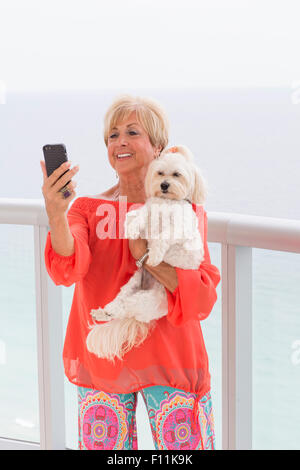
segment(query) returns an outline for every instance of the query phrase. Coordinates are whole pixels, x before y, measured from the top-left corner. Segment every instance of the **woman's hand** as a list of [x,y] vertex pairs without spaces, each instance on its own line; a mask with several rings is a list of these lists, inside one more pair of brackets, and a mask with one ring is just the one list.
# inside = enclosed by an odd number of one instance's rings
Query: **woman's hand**
[[[148,265],[144,263],[143,267],[154,277],[162,284],[171,292],[174,292],[178,284],[178,280],[176,270],[173,266],[171,266],[164,262],[162,262],[157,266],[153,267]],[[129,239],[129,247],[132,255],[136,260],[145,254],[148,244],[147,240],[139,238],[137,239]]]
[[147,240],[140,238],[136,239],[129,239],[129,248],[133,257],[137,260],[142,256],[145,254],[148,245]]
[[[71,201],[75,198],[76,194],[74,190],[77,182],[71,181],[66,187],[71,191],[71,195],[65,199],[60,191],[60,190],[77,172],[79,168],[76,166],[70,170],[68,169],[72,163],[66,162],[61,165],[48,177],[46,170],[45,162],[41,161],[40,162],[43,174],[43,182],[42,191],[45,201],[45,205],[49,220],[59,219],[65,214]],[[69,170],[60,178],[59,177],[67,170]]]

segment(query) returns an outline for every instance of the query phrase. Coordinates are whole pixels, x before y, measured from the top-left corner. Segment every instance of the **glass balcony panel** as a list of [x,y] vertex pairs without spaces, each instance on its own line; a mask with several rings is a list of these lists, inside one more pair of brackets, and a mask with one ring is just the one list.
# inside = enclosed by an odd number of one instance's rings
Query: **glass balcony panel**
[[37,355],[36,316],[36,296],[35,287],[33,227],[29,226],[1,224],[0,243],[0,346],[0,437],[35,442],[40,442],[39,422],[38,379]]
[[300,254],[257,249],[253,249],[253,449],[300,449],[300,298],[299,294],[300,278]]

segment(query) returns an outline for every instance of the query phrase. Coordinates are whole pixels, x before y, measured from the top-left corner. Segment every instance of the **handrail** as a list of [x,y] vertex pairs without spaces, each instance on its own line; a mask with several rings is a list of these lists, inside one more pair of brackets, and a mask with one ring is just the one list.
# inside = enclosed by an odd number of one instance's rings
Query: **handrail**
[[[250,246],[253,248],[257,248],[300,253],[300,220],[294,219],[277,218],[240,214],[236,213],[214,212],[208,212],[208,219],[209,223],[208,232],[208,241],[239,246]],[[0,223],[9,224],[32,225],[48,226],[48,219],[43,199],[24,199],[0,198]]]
[[300,253],[300,220],[248,215],[243,214],[218,212],[208,212],[208,219],[209,223],[208,232],[208,241],[238,246],[248,246],[248,247]]

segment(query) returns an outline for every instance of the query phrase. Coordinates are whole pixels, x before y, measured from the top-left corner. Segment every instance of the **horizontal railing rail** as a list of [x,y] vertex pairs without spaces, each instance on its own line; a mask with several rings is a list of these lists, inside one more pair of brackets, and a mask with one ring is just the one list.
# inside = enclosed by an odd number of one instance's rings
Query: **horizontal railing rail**
[[[208,219],[209,223],[208,232],[208,236],[209,242],[228,244],[239,246],[250,246],[253,248],[259,248],[279,251],[300,252],[300,239],[299,235],[300,227],[300,220],[292,219],[265,217],[233,213],[215,212],[208,212]],[[0,198],[0,223],[9,224],[48,226],[48,219],[43,199],[22,199]]]
[[[222,449],[252,449],[252,249],[257,248],[280,251],[300,253],[300,220],[295,220],[230,213],[208,212],[208,242],[221,244],[222,308]],[[0,224],[30,225],[34,227],[34,242],[38,355],[40,434],[40,449],[65,449],[64,374],[61,360],[63,344],[62,311],[62,289],[54,284],[46,272],[44,260],[44,250],[48,229],[48,219],[43,200],[0,198]],[[17,441],[0,438],[0,448],[12,448]],[[22,449],[27,444],[22,441]],[[33,443],[28,443],[29,449]]]

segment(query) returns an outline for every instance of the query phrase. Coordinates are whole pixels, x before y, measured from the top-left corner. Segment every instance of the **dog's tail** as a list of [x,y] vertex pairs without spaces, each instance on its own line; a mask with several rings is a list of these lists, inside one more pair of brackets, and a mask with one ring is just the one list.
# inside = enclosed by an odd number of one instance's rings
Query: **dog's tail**
[[86,341],[87,349],[100,358],[105,358],[114,362],[116,358],[121,360],[126,353],[131,349],[140,345],[152,331],[155,326],[156,322],[155,320],[148,323],[138,321],[133,318],[116,319],[107,322],[95,325],[88,334]]

